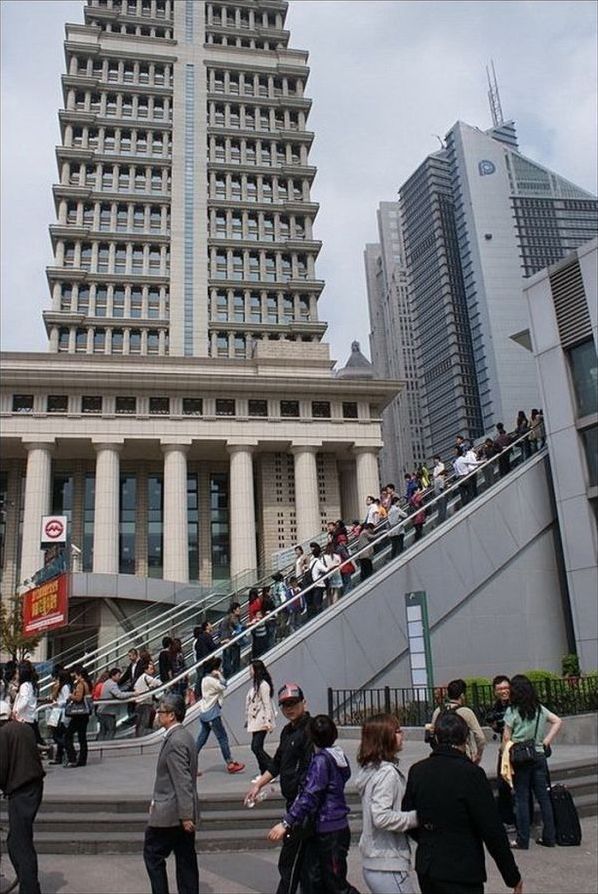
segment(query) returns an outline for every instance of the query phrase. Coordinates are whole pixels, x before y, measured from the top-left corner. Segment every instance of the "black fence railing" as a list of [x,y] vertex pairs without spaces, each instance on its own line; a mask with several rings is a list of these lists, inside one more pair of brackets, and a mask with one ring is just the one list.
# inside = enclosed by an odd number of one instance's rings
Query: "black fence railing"
[[[389,713],[397,716],[403,726],[422,726],[430,721],[434,709],[446,702],[446,691],[443,687],[427,688],[404,688],[385,687],[373,689],[328,689],[328,714],[340,726],[359,726],[368,718],[378,713]],[[598,675],[589,677],[544,679],[533,683],[541,703],[558,715],[574,715],[598,711]],[[487,723],[496,699],[491,685],[471,684],[467,691],[467,705],[473,709],[481,723]]]

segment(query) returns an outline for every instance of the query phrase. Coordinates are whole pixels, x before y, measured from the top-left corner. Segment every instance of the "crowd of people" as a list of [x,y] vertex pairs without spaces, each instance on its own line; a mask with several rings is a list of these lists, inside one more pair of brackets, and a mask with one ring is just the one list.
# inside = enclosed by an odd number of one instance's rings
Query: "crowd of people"
[[[520,894],[524,886],[512,852],[529,848],[531,794],[537,796],[544,828],[536,843],[544,847],[555,846],[555,827],[547,781],[547,758],[562,721],[539,702],[533,685],[526,676],[499,676],[494,679],[496,702],[487,720],[500,738],[498,754],[499,784],[497,800],[480,763],[486,742],[475,713],[465,705],[466,686],[463,680],[450,681],[445,700],[435,711],[427,728],[431,756],[412,765],[406,777],[398,763],[404,735],[397,717],[391,714],[370,716],[363,724],[357,758],[358,770],[355,785],[361,800],[363,823],[359,846],[364,883],[372,894],[414,894],[413,869],[423,894],[483,894],[486,879],[484,844],[494,860],[507,887]],[[338,729],[328,715],[310,716],[301,685],[287,681],[277,691],[277,705],[285,720],[273,755],[265,749],[265,737],[274,731],[277,714],[273,699],[275,686],[262,660],[252,662],[252,677],[245,704],[247,726],[258,770],[245,797],[245,806],[254,807],[270,784],[278,778],[286,808],[267,834],[270,841],[280,843],[278,894],[358,894],[346,876],[351,839],[346,787],[352,773],[348,757],[338,743]],[[216,658],[202,682],[201,736],[196,744],[187,734],[190,771],[184,782],[188,792],[180,799],[192,806],[197,769],[196,756],[213,728],[226,758],[230,755],[220,740],[222,700],[227,687]],[[162,877],[168,855],[174,850],[176,862],[184,862],[179,875],[191,877],[197,860],[193,848],[164,847],[158,866],[152,841],[156,830],[147,831],[145,857],[150,878]],[[181,725],[185,708],[183,698],[167,694],[160,704],[168,724]],[[518,744],[531,742],[535,756],[529,764],[505,766],[505,756]],[[218,723],[208,717],[211,695],[219,705]],[[196,823],[191,813],[177,824],[176,836],[183,836],[185,822]],[[197,884],[178,890],[184,894],[197,894]]]
[[[363,827],[359,844],[364,882],[371,894],[408,894],[414,890],[412,873],[415,869],[422,894],[480,894],[486,880],[483,845],[487,847],[507,886],[520,893],[523,885],[512,852],[529,848],[534,795],[541,811],[542,833],[535,843],[542,847],[555,847],[556,831],[550,796],[547,760],[562,720],[540,703],[528,677],[499,675],[492,681],[496,700],[485,720],[498,736],[496,801],[480,763],[487,743],[476,713],[466,705],[467,686],[461,678],[451,681],[425,729],[431,756],[414,764],[405,777],[398,762],[404,736],[396,715],[372,715],[363,724],[355,785],[362,802]],[[265,664],[259,657],[251,662],[251,678],[245,701],[245,721],[256,766],[244,803],[251,808],[260,801],[264,790],[277,778],[286,807],[267,835],[270,841],[280,843],[278,894],[357,894],[347,877],[350,831],[345,790],[352,771],[346,753],[338,746],[336,725],[327,715],[310,716],[301,686],[289,681],[277,689]],[[164,892],[166,858],[174,851],[180,894],[198,894],[195,836],[199,814],[197,797],[198,757],[213,730],[229,773],[241,773],[246,767],[233,759],[221,714],[227,687],[220,656],[209,657],[199,690],[199,734],[195,742],[182,724],[188,703],[182,690],[164,692],[155,714],[170,743],[161,748],[143,856],[154,892]],[[42,744],[36,717],[36,676],[31,661],[5,667],[1,685],[3,768],[0,785],[11,801],[11,814],[26,846],[16,847],[12,826],[8,849],[17,873],[36,873],[31,827],[41,798],[43,771],[40,759]],[[91,700],[95,691],[109,703],[131,692],[148,692],[161,682],[153,665],[131,649],[127,670],[111,669],[104,680],[93,685],[83,668],[55,668],[52,710],[65,711],[69,721],[62,736],[56,723],[55,743],[67,753],[68,765],[85,766],[87,713],[68,709]],[[514,758],[518,744],[531,745],[534,757],[521,764]],[[276,727],[279,710],[285,719],[276,749],[266,744]],[[197,649],[208,648],[209,625],[197,629]],[[113,723],[100,713],[101,732],[108,737],[114,734]],[[79,736],[79,758],[72,760],[73,738]],[[36,808],[27,814],[26,805],[35,801]]]

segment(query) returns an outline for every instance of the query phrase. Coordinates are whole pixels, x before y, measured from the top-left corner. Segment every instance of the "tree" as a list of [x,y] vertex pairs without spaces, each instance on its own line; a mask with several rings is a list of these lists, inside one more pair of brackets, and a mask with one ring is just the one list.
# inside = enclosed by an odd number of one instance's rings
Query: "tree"
[[12,600],[4,599],[0,600],[0,640],[3,650],[9,653],[12,659],[18,661],[23,659],[38,645],[43,635],[27,635],[23,633],[22,599],[19,595],[15,595]]

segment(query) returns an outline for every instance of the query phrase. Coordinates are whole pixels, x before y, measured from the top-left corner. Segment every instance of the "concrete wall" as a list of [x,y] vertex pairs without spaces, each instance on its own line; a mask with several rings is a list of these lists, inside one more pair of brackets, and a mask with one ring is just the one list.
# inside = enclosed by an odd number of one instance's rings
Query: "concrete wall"
[[[436,682],[447,682],[451,677],[512,672],[537,666],[560,671],[561,656],[567,651],[567,635],[552,538],[554,519],[549,497],[545,459],[541,455],[507,477],[489,493],[461,511],[440,530],[429,534],[371,582],[324,614],[318,624],[300,632],[292,643],[282,643],[272,654],[268,663],[276,686],[293,679],[303,686],[312,712],[326,711],[326,688],[354,688],[385,683],[401,687],[410,685],[408,665],[404,595],[413,590],[427,591]],[[234,741],[247,741],[243,725],[247,674],[232,683],[225,702],[224,717]]]

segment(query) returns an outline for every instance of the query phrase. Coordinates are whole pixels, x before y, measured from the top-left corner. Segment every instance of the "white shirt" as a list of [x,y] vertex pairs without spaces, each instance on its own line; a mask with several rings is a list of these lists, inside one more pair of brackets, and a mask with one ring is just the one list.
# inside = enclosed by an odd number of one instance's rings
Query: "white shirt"
[[379,520],[379,509],[378,504],[374,503],[369,505],[367,512],[366,524],[370,524],[377,525]]
[[465,462],[468,466],[470,472],[474,470],[477,466],[481,465],[483,461],[478,460],[476,455],[473,449],[468,450],[463,458]]
[[460,477],[465,477],[470,473],[471,469],[464,456],[458,456],[453,463],[453,467],[457,476]]
[[33,686],[30,682],[25,682],[20,685],[13,707],[13,716],[18,720],[22,722],[33,723],[36,719],[37,698]]

